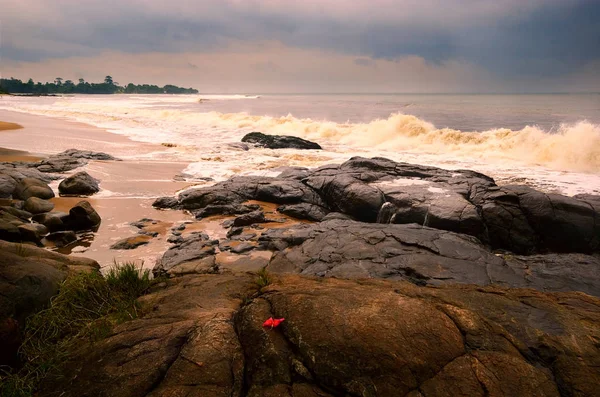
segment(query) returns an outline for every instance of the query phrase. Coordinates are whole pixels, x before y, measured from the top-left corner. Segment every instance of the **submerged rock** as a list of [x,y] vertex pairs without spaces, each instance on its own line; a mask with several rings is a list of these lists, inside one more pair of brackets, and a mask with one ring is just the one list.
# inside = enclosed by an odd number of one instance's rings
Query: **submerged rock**
[[122,239],[112,245],[111,245],[110,249],[115,250],[131,250],[143,245],[149,244],[153,237],[148,235],[143,235],[138,235]]
[[32,214],[37,214],[49,212],[53,210],[55,205],[52,202],[35,197],[30,197],[25,201],[24,205],[24,209]]
[[312,149],[321,150],[322,148],[319,144],[293,136],[288,136],[268,135],[258,132],[252,132],[247,134],[242,138],[242,142],[253,144],[257,146],[272,149],[281,149],[285,148],[300,149]]

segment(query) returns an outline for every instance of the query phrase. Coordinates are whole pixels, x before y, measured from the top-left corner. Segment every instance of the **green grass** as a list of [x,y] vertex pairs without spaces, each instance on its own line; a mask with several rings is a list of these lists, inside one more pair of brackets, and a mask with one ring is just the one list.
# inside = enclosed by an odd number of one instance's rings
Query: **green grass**
[[272,284],[273,280],[272,277],[267,270],[265,266],[257,272],[257,277],[255,281],[255,283],[258,287],[259,288],[259,292],[262,292],[262,289],[271,284]]
[[19,397],[32,396],[40,383],[48,374],[58,369],[66,361],[76,345],[80,345],[82,341],[95,342],[108,336],[112,331],[113,326],[138,317],[141,309],[136,300],[151,286],[150,272],[139,269],[131,262],[120,265],[116,264],[105,277],[98,273],[83,273],[70,276],[63,282],[57,295],[52,299],[49,307],[28,318],[25,327],[23,342],[19,351],[22,366],[17,371],[4,371],[0,375],[0,396]]

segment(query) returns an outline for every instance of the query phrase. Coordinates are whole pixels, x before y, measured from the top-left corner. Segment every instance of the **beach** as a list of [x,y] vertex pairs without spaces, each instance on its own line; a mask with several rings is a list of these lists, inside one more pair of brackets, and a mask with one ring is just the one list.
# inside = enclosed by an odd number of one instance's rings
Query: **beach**
[[[95,178],[100,179],[101,192],[89,198],[58,197],[57,183],[51,184],[57,197],[52,199],[56,211],[67,211],[80,200],[88,200],[103,219],[99,230],[81,241],[57,250],[63,253],[75,253],[95,259],[104,267],[109,267],[115,262],[134,261],[139,264],[143,262],[145,267],[151,268],[159,257],[170,245],[166,242],[168,231],[173,225],[192,220],[191,216],[179,211],[160,211],[153,208],[151,204],[156,197],[170,195],[191,185],[190,183],[174,181],[173,177],[179,173],[187,166],[187,162],[126,160],[120,161],[92,161],[83,169]],[[0,131],[0,162],[27,161],[36,161],[48,155],[72,148],[83,150],[104,151],[116,157],[129,155],[134,148],[137,153],[151,153],[163,149],[161,145],[140,144],[123,137],[89,125],[44,117],[4,111],[0,111],[0,121],[19,124],[22,128]],[[134,236],[139,229],[129,225],[143,218],[150,218],[165,223],[162,231],[146,245],[130,251],[111,250],[110,246],[120,239]],[[83,170],[77,169],[71,173]]]

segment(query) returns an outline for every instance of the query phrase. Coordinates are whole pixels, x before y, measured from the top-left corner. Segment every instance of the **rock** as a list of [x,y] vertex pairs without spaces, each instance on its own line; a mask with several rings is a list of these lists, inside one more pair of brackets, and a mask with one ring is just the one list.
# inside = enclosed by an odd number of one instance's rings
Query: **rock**
[[600,226],[597,222],[598,212],[594,206],[588,202],[564,196],[539,192],[525,186],[502,186],[474,192],[471,199],[479,208],[488,230],[488,238],[492,247],[507,249],[516,253],[528,254],[547,251],[558,252],[579,252],[586,253],[597,252],[600,248]]
[[84,171],[82,171],[70,176],[62,181],[59,185],[59,192],[61,196],[88,196],[97,193],[99,190],[98,180],[97,180]]
[[313,170],[289,170],[282,172],[290,179],[266,177],[236,177],[212,186],[188,190],[180,194],[178,198],[160,199],[159,206],[187,209],[203,215],[225,208],[235,208],[250,200],[258,200],[277,204],[291,216],[317,221],[329,219],[328,213],[335,212],[350,218],[369,223],[416,224],[473,236],[496,249],[508,250],[521,254],[556,252],[600,253],[600,200],[592,194],[573,198],[559,195],[545,194],[523,186],[496,186],[493,179],[473,171],[463,170],[450,171],[438,168],[399,163],[387,159],[354,157],[340,165],[326,165]]
[[286,215],[299,219],[303,219],[315,221],[320,221],[330,212],[327,209],[319,206],[305,203],[296,204],[284,205],[278,207],[277,211]]
[[30,197],[25,201],[24,205],[24,209],[32,214],[36,214],[49,212],[54,209],[54,203],[35,197]]
[[31,178],[38,179],[46,183],[48,183],[54,180],[60,179],[63,177],[56,175],[42,172],[35,168],[36,163],[23,163],[19,164],[15,163],[0,163],[0,174],[6,175],[12,178],[17,182],[21,181],[23,179],[27,178]]
[[0,241],[0,306],[0,335],[4,334],[0,339],[0,365],[9,365],[15,362],[16,354],[20,341],[20,333],[28,316],[46,307],[51,299],[57,292],[60,284],[70,272],[79,271],[97,271],[99,265],[94,261],[84,258],[63,255],[43,249],[23,244],[17,244]]
[[65,247],[73,242],[77,241],[77,235],[72,231],[57,231],[59,232],[54,232],[46,236],[46,240],[53,242],[57,247]]
[[71,149],[49,157],[35,164],[35,167],[42,172],[54,172],[63,173],[77,168],[87,164],[89,160],[108,160],[119,161],[121,160],[105,153],[88,151],[82,150]]
[[8,175],[7,175],[0,173],[0,198],[11,198],[14,191],[16,187],[17,183],[13,178]]
[[255,204],[248,205],[236,204],[229,205],[208,205],[200,210],[194,212],[197,219],[203,218],[216,215],[234,215],[245,214],[260,209],[260,206]]
[[0,217],[3,218],[8,214],[19,219],[23,221],[27,221],[32,217],[32,213],[27,211],[17,209],[17,208],[9,206],[1,206],[0,209]]
[[22,200],[26,200],[32,197],[36,197],[42,199],[49,199],[55,197],[54,193],[50,187],[45,183],[39,179],[31,178],[24,178],[18,182],[16,187],[13,193],[14,198]]
[[69,214],[64,212],[55,211],[52,212],[37,214],[32,217],[32,220],[41,224],[47,227],[51,232],[64,230],[68,228],[65,222],[68,220]]
[[48,229],[43,225],[35,223],[28,223],[30,224],[25,224],[18,226],[19,232],[21,236],[21,241],[27,241],[34,242],[39,244],[43,236],[48,233]]
[[19,230],[18,226],[15,225],[3,219],[0,219],[0,240],[10,241],[15,242],[21,242],[21,234]]
[[56,155],[58,157],[67,156],[73,158],[91,160],[104,160],[117,161],[121,161],[121,160],[103,152],[96,152],[85,150],[69,149],[65,151]]
[[202,234],[193,234],[186,238],[179,244],[172,247],[164,253],[163,257],[159,260],[153,269],[153,273],[156,277],[167,274],[174,275],[178,275],[194,273],[202,274],[203,273],[212,273],[216,272],[214,255],[218,246],[218,241],[214,240],[209,240],[207,235]]
[[[142,298],[141,303],[153,306],[152,314],[116,326],[106,339],[81,345],[63,371],[64,376],[45,383],[40,395],[86,396],[181,395],[218,396],[439,396],[443,397],[595,395],[600,378],[597,341],[600,337],[600,300],[578,293],[547,294],[529,290],[454,285],[440,288],[417,287],[408,283],[371,280],[352,281],[335,279],[317,280],[291,276],[278,277],[259,296],[253,295],[252,278],[245,274],[207,274],[182,276],[166,282],[167,286]],[[286,318],[279,327],[272,329],[261,326],[268,317]]]
[[237,254],[241,254],[252,250],[256,248],[256,246],[252,244],[248,243],[242,243],[232,247],[230,250],[233,253]]
[[70,209],[68,218],[63,218],[63,221],[67,229],[77,231],[95,229],[101,224],[101,218],[91,205],[86,201],[81,201],[72,208]]
[[153,207],[163,209],[177,209],[180,207],[178,199],[173,197],[160,197],[155,200],[152,205]]
[[134,249],[142,245],[148,244],[152,239],[152,237],[148,235],[138,235],[122,239],[115,243],[116,244],[111,245],[110,249],[117,250],[129,250]]
[[534,288],[543,291],[581,291],[600,297],[600,262],[597,257],[581,256],[577,262],[571,257],[548,256],[533,258],[522,258],[507,260],[491,253],[476,239],[470,236],[414,225],[382,225],[340,220],[333,220],[314,224],[304,224],[285,229],[271,229],[263,233],[259,240],[262,247],[276,252],[268,267],[269,271],[276,273],[297,273],[308,276],[347,278],[377,278],[409,281],[417,285],[474,284],[482,286],[493,285]]
[[293,136],[286,136],[268,135],[258,132],[252,132],[247,134],[242,138],[242,142],[253,144],[257,146],[272,149],[293,148],[291,149],[311,149],[322,150],[321,146],[319,144]]
[[258,210],[236,217],[233,221],[233,227],[248,226],[257,223],[264,223],[269,221],[265,217],[263,210]]

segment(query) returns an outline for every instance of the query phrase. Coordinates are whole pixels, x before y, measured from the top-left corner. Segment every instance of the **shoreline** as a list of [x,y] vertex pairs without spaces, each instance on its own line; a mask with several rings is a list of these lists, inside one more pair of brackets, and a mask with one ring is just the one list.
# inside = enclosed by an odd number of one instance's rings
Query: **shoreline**
[[[162,233],[147,244],[134,250],[111,250],[110,246],[118,240],[136,235],[139,230],[129,224],[144,218],[150,218],[168,224],[168,228],[193,219],[181,211],[161,211],[153,208],[151,204],[156,197],[171,195],[194,184],[173,180],[174,176],[182,172],[191,161],[145,160],[127,159],[127,154],[134,150],[139,154],[147,154],[166,149],[162,146],[135,142],[128,138],[90,125],[47,117],[0,110],[0,120],[18,124],[23,128],[0,131],[0,162],[35,162],[70,148],[105,152],[116,157],[124,157],[123,161],[108,161],[92,160],[87,165],[65,173],[65,177],[76,172],[85,171],[100,181],[100,192],[89,197],[58,197],[58,180],[50,184],[57,196],[51,200],[55,205],[55,211],[66,211],[79,201],[86,200],[94,207],[102,219],[101,227],[91,237],[56,250],[63,253],[74,253],[95,259],[103,267],[111,266],[115,262],[135,261],[144,263],[144,267],[151,268],[155,261],[171,246],[166,242],[167,233]],[[48,145],[49,134],[52,138]]]

